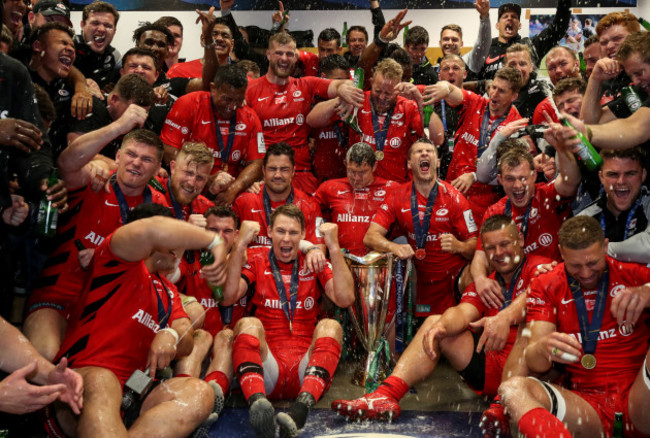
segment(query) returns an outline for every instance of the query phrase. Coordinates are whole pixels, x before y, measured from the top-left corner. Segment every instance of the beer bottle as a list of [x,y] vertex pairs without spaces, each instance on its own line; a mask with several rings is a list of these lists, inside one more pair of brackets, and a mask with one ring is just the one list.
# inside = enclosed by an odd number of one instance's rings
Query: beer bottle
[[403,47],[407,46],[406,45],[406,36],[409,30],[409,26],[408,25],[404,27],[403,34]]
[[341,36],[342,47],[348,47],[347,42],[347,36],[348,30],[347,21],[344,21],[343,30]]
[[[576,130],[577,134],[574,138],[580,139],[579,150],[577,153],[579,160],[590,170],[597,170],[602,164],[602,160],[599,154],[591,144],[584,134]],[[569,120],[565,118],[560,121],[567,127],[575,128],[569,121]]]
[[638,20],[641,25],[648,31],[650,31],[650,22],[641,17],[639,17]]
[[434,110],[432,105],[427,105],[423,107],[424,121],[424,128],[428,128],[430,121],[431,116]]
[[[359,126],[357,116],[358,108],[355,107],[352,114],[349,115],[345,121],[353,130],[359,134],[363,133],[362,132]],[[354,69],[353,83],[356,88],[363,90],[364,76],[364,72],[365,74],[363,67]]]
[[149,186],[153,188],[157,191],[163,194],[166,194],[166,190],[164,186],[154,177],[156,176],[152,176],[148,183]]
[[632,86],[627,86],[621,89],[621,93],[626,104],[629,109],[632,113],[636,112],[641,106],[642,102],[640,97],[633,88]]
[[613,429],[612,438],[624,438],[624,432],[623,413],[619,412],[615,412],[615,420]]
[[[44,237],[52,237],[56,234],[58,215],[58,210],[53,206],[53,202],[47,199],[48,195],[47,192],[44,192],[40,202],[37,217],[37,230],[38,234]],[[58,183],[58,177],[57,172],[55,168],[53,168],[47,181],[47,187],[49,188]]]
[[[203,250],[200,255],[199,260],[201,266],[211,265],[214,261],[214,257],[210,250]],[[212,291],[213,297],[218,303],[224,300],[223,293],[223,286],[216,286],[208,283],[208,284]]]

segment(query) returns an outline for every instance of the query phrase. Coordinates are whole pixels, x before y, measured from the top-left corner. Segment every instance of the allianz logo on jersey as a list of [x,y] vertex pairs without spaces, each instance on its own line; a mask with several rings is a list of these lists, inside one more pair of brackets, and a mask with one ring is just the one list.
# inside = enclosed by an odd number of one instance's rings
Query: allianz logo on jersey
[[[433,242],[438,241],[443,233],[439,233],[441,234],[428,234],[426,240],[428,242]],[[415,235],[414,233],[409,232],[408,235],[409,238],[415,241],[416,240]]]
[[473,145],[476,146],[478,145],[478,139],[473,135],[466,132],[462,134],[461,139],[462,140],[464,140]]
[[152,316],[152,315],[145,311],[140,309],[132,316],[132,320],[136,320],[154,333],[158,333],[160,329],[159,325]]
[[549,247],[553,242],[553,236],[548,233],[544,233],[539,236],[538,240],[533,242],[529,245],[524,248],[524,253],[529,254],[540,248],[540,245],[544,247]]
[[90,231],[84,238],[84,240],[91,242],[94,246],[99,246],[104,241],[105,237],[95,233],[96,232]]
[[[617,328],[612,328],[599,331],[598,341],[616,338],[619,334],[624,337],[630,336],[634,331],[634,327],[628,328],[624,325]],[[582,336],[580,332],[571,333],[569,334],[582,344]]]
[[[310,310],[314,307],[315,301],[313,297],[308,297],[303,301],[296,301],[296,309]],[[264,306],[265,308],[278,309],[282,309],[282,305],[280,299],[265,299]]]
[[272,244],[271,240],[270,238],[266,236],[258,235],[256,239],[255,240],[256,244],[258,244],[262,246],[271,246]]
[[264,120],[264,127],[275,127],[284,126],[295,123],[298,125],[302,125],[304,122],[304,117],[302,114],[298,114],[296,117],[280,118],[272,118]]
[[335,131],[331,130],[327,130],[329,131],[322,131],[319,135],[319,139],[323,140],[328,139],[338,139],[338,138]]
[[370,216],[354,215],[347,213],[339,213],[336,219],[336,222],[357,223],[369,223],[370,221]]

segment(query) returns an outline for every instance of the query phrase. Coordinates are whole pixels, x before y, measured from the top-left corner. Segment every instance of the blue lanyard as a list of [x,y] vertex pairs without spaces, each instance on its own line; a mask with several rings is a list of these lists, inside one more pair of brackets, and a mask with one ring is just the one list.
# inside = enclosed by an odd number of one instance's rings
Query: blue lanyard
[[487,147],[493,134],[496,129],[505,119],[508,112],[490,124],[489,122],[490,116],[489,106],[486,106],[481,126],[479,138],[479,143],[477,153],[477,158],[480,158],[482,154]]
[[385,144],[387,136],[395,106],[390,109],[387,114],[382,129],[379,125],[378,115],[375,111],[371,99],[370,102],[375,142],[375,149],[378,151],[383,151]]
[[429,228],[433,206],[437,197],[438,191],[438,183],[437,181],[429,193],[422,223],[419,219],[419,213],[416,189],[414,183],[412,183],[411,200],[411,209],[416,245],[417,249],[423,249],[426,245],[426,240]]
[[[265,213],[267,227],[270,223],[270,218],[273,211],[271,207],[271,202],[267,192],[266,187],[263,187],[263,205]],[[293,204],[294,194],[293,187],[286,201],[286,204]]]
[[348,136],[343,134],[341,127],[339,122],[335,122],[333,126],[334,131],[336,135],[340,145],[343,149],[347,149],[348,141]]
[[[122,220],[122,224],[126,224],[128,219],[128,215],[130,211],[128,204],[124,195],[116,180],[116,174],[114,173],[110,179],[110,183],[112,187],[119,205]],[[143,203],[148,203],[148,204],[152,202],[152,194],[150,188],[146,186],[143,192]]]
[[608,268],[606,268],[600,280],[594,310],[590,321],[584,298],[583,292],[578,282],[574,279],[566,272],[568,283],[572,294],[574,298],[582,337],[583,350],[585,354],[594,354],[596,347],[605,310],[605,305],[607,297],[607,291],[609,284],[609,275]]
[[221,132],[216,115],[216,108],[214,107],[214,103],[212,103],[213,113],[213,122],[215,125],[216,136],[217,138],[222,166],[224,165],[227,167],[235,137],[236,127],[236,116],[237,118],[236,110],[231,118],[229,128],[227,143],[228,144],[224,145],[224,141]]
[[[170,197],[171,202],[175,215],[177,219],[185,221],[185,217],[182,206],[178,202],[174,197],[171,185],[171,176],[167,181],[167,187]],[[190,203],[189,208],[189,215],[192,215],[193,213],[192,205]]]
[[[624,240],[628,239],[628,234],[631,222],[636,212],[636,210],[639,206],[641,202],[641,193],[637,200],[629,212],[627,217],[626,222],[623,239]],[[600,216],[600,221],[602,229],[606,231],[605,216],[604,208]]]
[[[524,242],[526,242],[528,226],[529,222],[529,216],[531,208],[532,201],[533,199],[531,198],[528,203],[520,226],[522,234],[524,237]],[[509,198],[505,200],[506,202],[504,214],[512,218],[512,211],[511,202]]]
[[526,261],[524,256],[524,258],[516,269],[513,275],[508,288],[505,288],[505,281],[502,276],[498,273],[496,273],[496,278],[503,290],[505,290],[505,299],[503,304],[501,310],[505,309],[506,307],[510,305],[513,299],[514,290],[523,271],[523,268]]
[[272,247],[269,251],[269,262],[276,286],[277,291],[280,298],[281,305],[286,316],[289,322],[290,331],[292,331],[292,322],[297,305],[297,296],[299,281],[298,275],[299,273],[298,255],[293,264],[291,276],[290,289],[290,294],[288,299],[287,297],[285,285]]
[[445,101],[444,99],[440,101],[441,111],[441,117],[443,125],[443,128],[446,134],[447,129],[446,114],[446,108]]
[[167,326],[172,310],[172,300],[171,295],[168,289],[159,274],[156,274],[161,284],[168,299],[168,309],[169,310],[165,311],[163,301],[156,287],[153,279],[151,280],[156,294],[158,311],[158,316],[159,328],[163,329]]

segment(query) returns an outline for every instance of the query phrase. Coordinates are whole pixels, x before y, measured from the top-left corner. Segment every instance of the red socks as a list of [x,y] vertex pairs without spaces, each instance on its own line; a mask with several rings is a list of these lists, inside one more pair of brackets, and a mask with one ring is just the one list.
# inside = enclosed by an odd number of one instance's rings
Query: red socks
[[233,343],[232,355],[234,369],[242,390],[245,399],[248,400],[251,395],[259,393],[265,394],[264,380],[259,340],[254,336],[246,334],[239,334],[235,339]]
[[399,402],[403,396],[408,392],[410,388],[408,384],[400,378],[395,376],[391,375],[382,382],[375,392],[375,394],[380,394],[385,396],[390,397]]
[[335,373],[341,353],[341,346],[333,337],[323,337],[316,340],[314,346],[305,374],[302,386],[299,392],[309,392],[317,402],[331,382],[331,377]]
[[215,381],[216,384],[221,387],[224,397],[228,393],[229,387],[229,380],[225,373],[217,370],[210,373],[205,376],[204,380],[207,382],[211,381]]
[[537,438],[535,437],[546,438],[571,438],[572,436],[566,427],[560,420],[545,409],[540,407],[530,410],[522,416],[518,423],[519,431],[526,437]]

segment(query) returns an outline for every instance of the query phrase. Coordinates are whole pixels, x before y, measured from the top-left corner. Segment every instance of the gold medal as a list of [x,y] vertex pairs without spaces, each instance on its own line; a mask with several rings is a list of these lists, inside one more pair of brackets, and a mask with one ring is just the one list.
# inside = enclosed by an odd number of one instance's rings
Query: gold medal
[[228,163],[226,162],[227,163],[223,163],[222,168],[223,171],[227,173],[228,171]]
[[584,368],[590,370],[596,367],[596,359],[594,355],[590,354],[584,354],[581,359],[581,363]]
[[382,161],[384,158],[384,152],[382,151],[377,150],[376,152],[375,150],[375,156],[377,161]]

